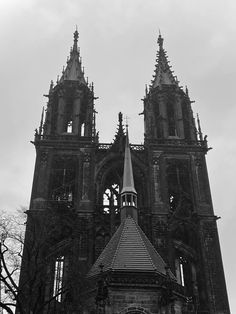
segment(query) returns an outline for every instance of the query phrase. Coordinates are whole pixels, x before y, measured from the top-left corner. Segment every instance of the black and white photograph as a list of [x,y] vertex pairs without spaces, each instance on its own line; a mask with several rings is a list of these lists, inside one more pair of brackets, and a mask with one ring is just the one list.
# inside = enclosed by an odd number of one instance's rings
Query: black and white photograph
[[1,93],[0,137],[1,141],[0,166],[0,314],[236,314],[236,251],[234,245],[236,237],[236,87],[236,2],[232,0],[66,0],[0,0],[0,79]]

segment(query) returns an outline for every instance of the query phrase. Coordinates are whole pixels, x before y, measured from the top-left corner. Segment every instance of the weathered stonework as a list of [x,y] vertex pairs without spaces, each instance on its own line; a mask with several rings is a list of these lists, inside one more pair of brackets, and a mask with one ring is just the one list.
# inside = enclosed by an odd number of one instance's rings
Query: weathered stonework
[[[159,48],[154,79],[144,97],[144,145],[130,145],[135,189],[137,193],[137,222],[167,266],[165,275],[138,272],[134,275],[127,272],[115,278],[113,273],[103,274],[101,264],[101,276],[91,279],[86,277],[92,266],[120,225],[120,217],[121,203],[120,194],[122,187],[125,142],[126,138],[121,113],[113,143],[100,143],[96,130],[93,85],[89,85],[84,78],[79,52],[77,47],[78,31],[74,36],[74,44],[65,70],[55,86],[50,86],[46,115],[35,135],[34,143],[37,153],[28,222],[27,222],[25,246],[21,272],[19,302],[25,302],[28,314],[34,305],[35,309],[43,308],[42,313],[63,313],[156,314],[188,314],[192,313],[205,314],[230,314],[217,229],[212,202],[205,158],[208,148],[206,137],[203,137],[200,126],[195,124],[188,91],[181,88],[171,72],[163,45],[163,39],[160,35],[158,39]],[[35,275],[35,280],[32,288],[30,275],[35,272],[32,261],[38,257],[40,266]],[[55,294],[56,284],[63,289],[58,298]],[[170,280],[170,272],[175,278]],[[31,244],[34,248],[29,250]]]

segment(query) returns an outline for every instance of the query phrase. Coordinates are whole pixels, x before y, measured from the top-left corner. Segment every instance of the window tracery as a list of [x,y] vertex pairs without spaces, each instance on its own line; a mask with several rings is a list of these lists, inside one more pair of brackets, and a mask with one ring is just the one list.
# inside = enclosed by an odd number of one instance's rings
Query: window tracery
[[168,195],[169,207],[171,213],[178,213],[179,216],[184,217],[184,216],[188,217],[193,209],[192,194],[190,179],[188,165],[187,161],[181,160],[174,160],[168,162],[167,173]]
[[67,103],[65,108],[64,117],[64,127],[63,132],[70,133],[74,132],[73,131],[73,100],[69,99]]
[[167,109],[168,123],[168,130],[169,136],[177,136],[176,124],[175,111],[174,105],[172,101],[169,101],[167,105]]
[[51,185],[49,198],[50,200],[62,203],[67,203],[67,207],[72,207],[74,202],[75,182],[75,172],[76,174],[75,164],[73,159],[60,158],[56,158],[53,162],[53,165],[51,175]]
[[58,302],[62,302],[62,296],[63,284],[63,280],[65,268],[65,256],[60,256],[56,258],[55,265],[54,275],[53,286],[53,296]]

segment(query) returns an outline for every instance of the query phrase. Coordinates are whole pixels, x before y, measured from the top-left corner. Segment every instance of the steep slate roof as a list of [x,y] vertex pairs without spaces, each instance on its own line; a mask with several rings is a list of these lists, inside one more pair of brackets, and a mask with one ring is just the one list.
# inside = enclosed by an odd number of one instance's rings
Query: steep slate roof
[[166,52],[163,48],[163,39],[160,34],[158,38],[159,50],[157,54],[157,63],[156,65],[154,78],[150,87],[154,88],[163,84],[168,85],[178,85],[178,82],[176,78],[173,74],[169,65],[169,62],[167,58]]
[[[87,277],[97,276],[100,272],[100,265],[103,264],[103,271],[113,270],[111,271],[137,272],[156,272],[163,275],[166,275],[166,264],[157,252],[141,229],[132,217],[128,217],[119,227],[89,272]],[[175,279],[174,275],[171,273],[171,278]]]

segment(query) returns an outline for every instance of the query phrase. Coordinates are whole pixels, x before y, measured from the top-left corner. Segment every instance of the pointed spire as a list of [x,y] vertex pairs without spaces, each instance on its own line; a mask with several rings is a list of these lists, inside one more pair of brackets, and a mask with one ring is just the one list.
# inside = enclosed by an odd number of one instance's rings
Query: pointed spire
[[73,51],[77,52],[78,50],[78,42],[79,34],[77,29],[77,25],[76,24],[76,29],[74,33],[74,38]]
[[123,137],[124,135],[123,120],[123,116],[121,112],[119,112],[118,117],[118,122],[119,120],[118,124],[118,128],[116,136],[116,138],[119,137]]
[[164,51],[163,44],[164,40],[159,30],[159,34],[157,42],[159,46],[159,50],[157,53],[157,60],[156,58],[157,63],[155,67],[155,71],[154,78],[152,81],[151,88],[154,88],[163,84],[166,85],[178,85],[178,82],[176,78],[173,74],[173,71],[171,71],[171,67],[169,64],[168,58],[165,49]]
[[203,141],[203,137],[201,129],[200,121],[198,113],[197,114],[197,118],[198,132],[200,141]]
[[123,187],[121,193],[122,194],[126,192],[130,193],[129,192],[137,194],[137,193],[134,186],[133,171],[132,167],[131,154],[130,150],[129,143],[128,126],[126,124],[126,136],[125,153],[124,164],[123,183]]
[[126,138],[125,151],[124,164],[123,183],[123,187],[121,193],[121,222],[125,219],[130,216],[131,217],[136,221],[138,220],[137,209],[137,193],[134,186],[133,172],[132,165],[131,154],[129,144],[128,127],[126,124]]
[[121,112],[119,112],[118,117],[118,122],[117,129],[114,140],[113,144],[111,148],[112,151],[115,151],[120,153],[121,154],[123,153],[125,144],[126,137],[124,131],[123,121],[123,117]]
[[44,116],[44,106],[42,109],[41,119],[39,129],[39,135],[43,134],[42,133],[43,126]]
[[82,59],[80,55],[80,50],[78,46],[78,42],[79,34],[76,25],[76,29],[74,33],[74,38],[73,47],[70,52],[70,57],[68,58],[66,67],[63,71],[62,75],[60,79],[60,83],[66,80],[73,81],[78,81],[83,84],[87,86],[86,81],[84,75],[84,71],[82,67]]
[[164,39],[162,38],[160,30],[159,29],[159,34],[157,42],[159,45],[159,50],[163,50],[163,45]]

